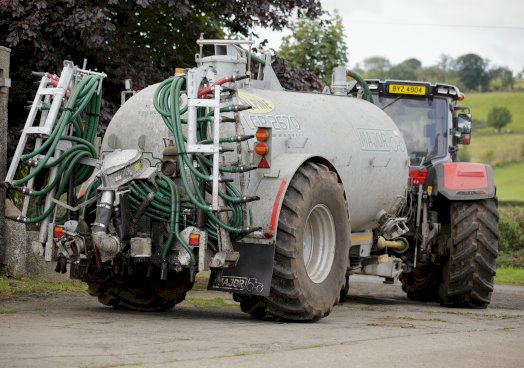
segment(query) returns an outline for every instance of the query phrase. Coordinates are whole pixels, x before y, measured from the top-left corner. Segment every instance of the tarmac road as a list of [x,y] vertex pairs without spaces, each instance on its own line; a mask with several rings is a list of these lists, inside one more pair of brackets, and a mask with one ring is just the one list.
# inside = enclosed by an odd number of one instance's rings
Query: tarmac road
[[[405,297],[398,285],[383,285],[378,277],[352,276],[353,285],[344,304],[336,306],[330,316],[316,323],[281,323],[257,321],[242,313],[226,293],[199,291],[191,292],[188,300],[169,312],[161,313],[143,313],[114,310],[97,303],[96,298],[81,293],[48,297],[0,297],[0,367],[127,367],[132,366],[155,367],[322,367],[404,367],[524,367],[524,287],[497,286],[490,307],[484,310],[446,309],[437,305],[412,302]],[[227,298],[221,308],[206,306],[202,299]],[[205,306],[194,307],[199,302]]]

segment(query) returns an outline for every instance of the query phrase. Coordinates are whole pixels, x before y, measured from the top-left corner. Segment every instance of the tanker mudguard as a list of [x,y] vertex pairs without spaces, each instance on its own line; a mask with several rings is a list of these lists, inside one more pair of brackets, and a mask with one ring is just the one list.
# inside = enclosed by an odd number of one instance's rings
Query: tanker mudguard
[[262,178],[257,189],[257,195],[271,200],[253,202],[252,210],[260,220],[259,226],[262,226],[266,239],[271,239],[273,242],[278,226],[278,218],[280,214],[280,209],[286,192],[290,182],[296,172],[306,161],[311,160],[322,163],[332,167],[334,166],[328,160],[317,155],[309,154],[281,154],[273,159],[271,169],[261,170]]
[[442,163],[435,165],[432,175],[435,175],[432,181],[435,186],[433,191],[435,195],[439,193],[450,200],[475,200],[493,198],[495,195],[495,187],[492,169],[490,165],[478,163],[456,162],[450,162],[448,163]]

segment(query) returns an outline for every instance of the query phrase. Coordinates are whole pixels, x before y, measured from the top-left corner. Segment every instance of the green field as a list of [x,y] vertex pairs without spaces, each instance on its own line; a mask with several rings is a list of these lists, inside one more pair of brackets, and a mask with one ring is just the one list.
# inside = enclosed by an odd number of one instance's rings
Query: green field
[[497,193],[499,200],[506,201],[515,201],[524,202],[524,161],[517,163],[494,167],[494,175],[497,188]]
[[[466,94],[466,99],[460,104],[470,107],[473,117],[473,123],[477,118],[486,122],[488,114],[492,107],[497,106],[506,106],[512,114],[512,121],[506,128],[513,132],[524,133],[524,92],[492,92],[490,93],[472,93]],[[479,128],[479,133],[489,133],[494,131],[494,128],[488,127]]]
[[495,283],[498,284],[521,285],[524,285],[524,269],[506,268],[499,268],[495,277]]
[[471,144],[468,146],[460,146],[458,150],[466,150],[469,154],[469,161],[487,163],[491,165],[498,165],[521,161],[524,159],[524,134],[500,134],[480,135],[473,131]]
[[[494,92],[490,93],[474,93],[466,94],[466,98],[462,104],[470,107],[473,118],[473,128],[471,145],[459,148],[467,153],[461,156],[471,162],[480,162],[489,164],[493,166],[499,199],[505,201],[524,201],[524,92]],[[506,106],[512,114],[512,122],[506,127],[512,132],[496,134],[493,128],[488,126],[480,127],[474,123],[479,120],[486,121],[488,113],[493,106]]]

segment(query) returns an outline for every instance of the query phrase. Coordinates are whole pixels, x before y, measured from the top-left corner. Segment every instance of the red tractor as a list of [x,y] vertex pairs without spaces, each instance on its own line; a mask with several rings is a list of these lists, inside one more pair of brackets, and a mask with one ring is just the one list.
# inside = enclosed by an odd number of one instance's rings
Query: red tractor
[[400,227],[396,234],[405,233],[395,239],[378,239],[378,248],[389,247],[388,251],[398,255],[403,260],[403,269],[400,275],[403,289],[411,299],[422,301],[437,301],[446,306],[486,307],[490,302],[498,252],[498,207],[492,169],[489,165],[479,163],[459,162],[457,153],[459,145],[468,145],[471,140],[471,115],[468,108],[456,104],[465,98],[456,86],[421,82],[389,80],[367,80],[367,88],[358,88],[369,95],[373,102],[389,115],[398,126],[406,143],[410,161],[409,182],[407,201],[399,213],[406,221],[406,228]]

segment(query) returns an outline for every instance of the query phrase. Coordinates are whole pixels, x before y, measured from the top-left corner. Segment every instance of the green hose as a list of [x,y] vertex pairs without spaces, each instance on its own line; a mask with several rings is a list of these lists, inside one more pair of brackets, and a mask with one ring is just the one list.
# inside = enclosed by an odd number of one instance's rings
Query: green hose
[[357,73],[353,71],[349,70],[347,70],[347,76],[349,76],[356,80],[362,87],[364,92],[364,98],[369,102],[373,102],[371,91],[369,89],[368,85],[364,79]]
[[[29,174],[12,182],[13,187],[27,195],[41,198],[56,189],[54,198],[58,200],[62,194],[66,193],[70,178],[74,178],[74,186],[84,182],[92,175],[93,167],[81,164],[80,160],[86,158],[97,159],[96,150],[94,144],[98,127],[101,102],[101,97],[99,93],[99,86],[103,79],[99,76],[85,75],[74,88],[65,105],[62,109],[58,120],[51,133],[40,146],[30,153],[22,155],[22,160],[30,160],[33,168]],[[40,190],[30,190],[20,187],[39,174],[49,178],[50,169],[56,168],[56,175],[53,180],[49,180]],[[26,223],[32,223],[42,221],[54,211],[56,204],[52,201],[50,207],[45,211],[38,204],[36,216],[16,220]],[[72,143],[71,147],[67,149],[56,159],[52,158],[60,141],[68,141]],[[93,195],[93,191],[91,190],[86,198]],[[85,215],[85,206],[80,213]],[[38,202],[43,203],[43,199]]]

